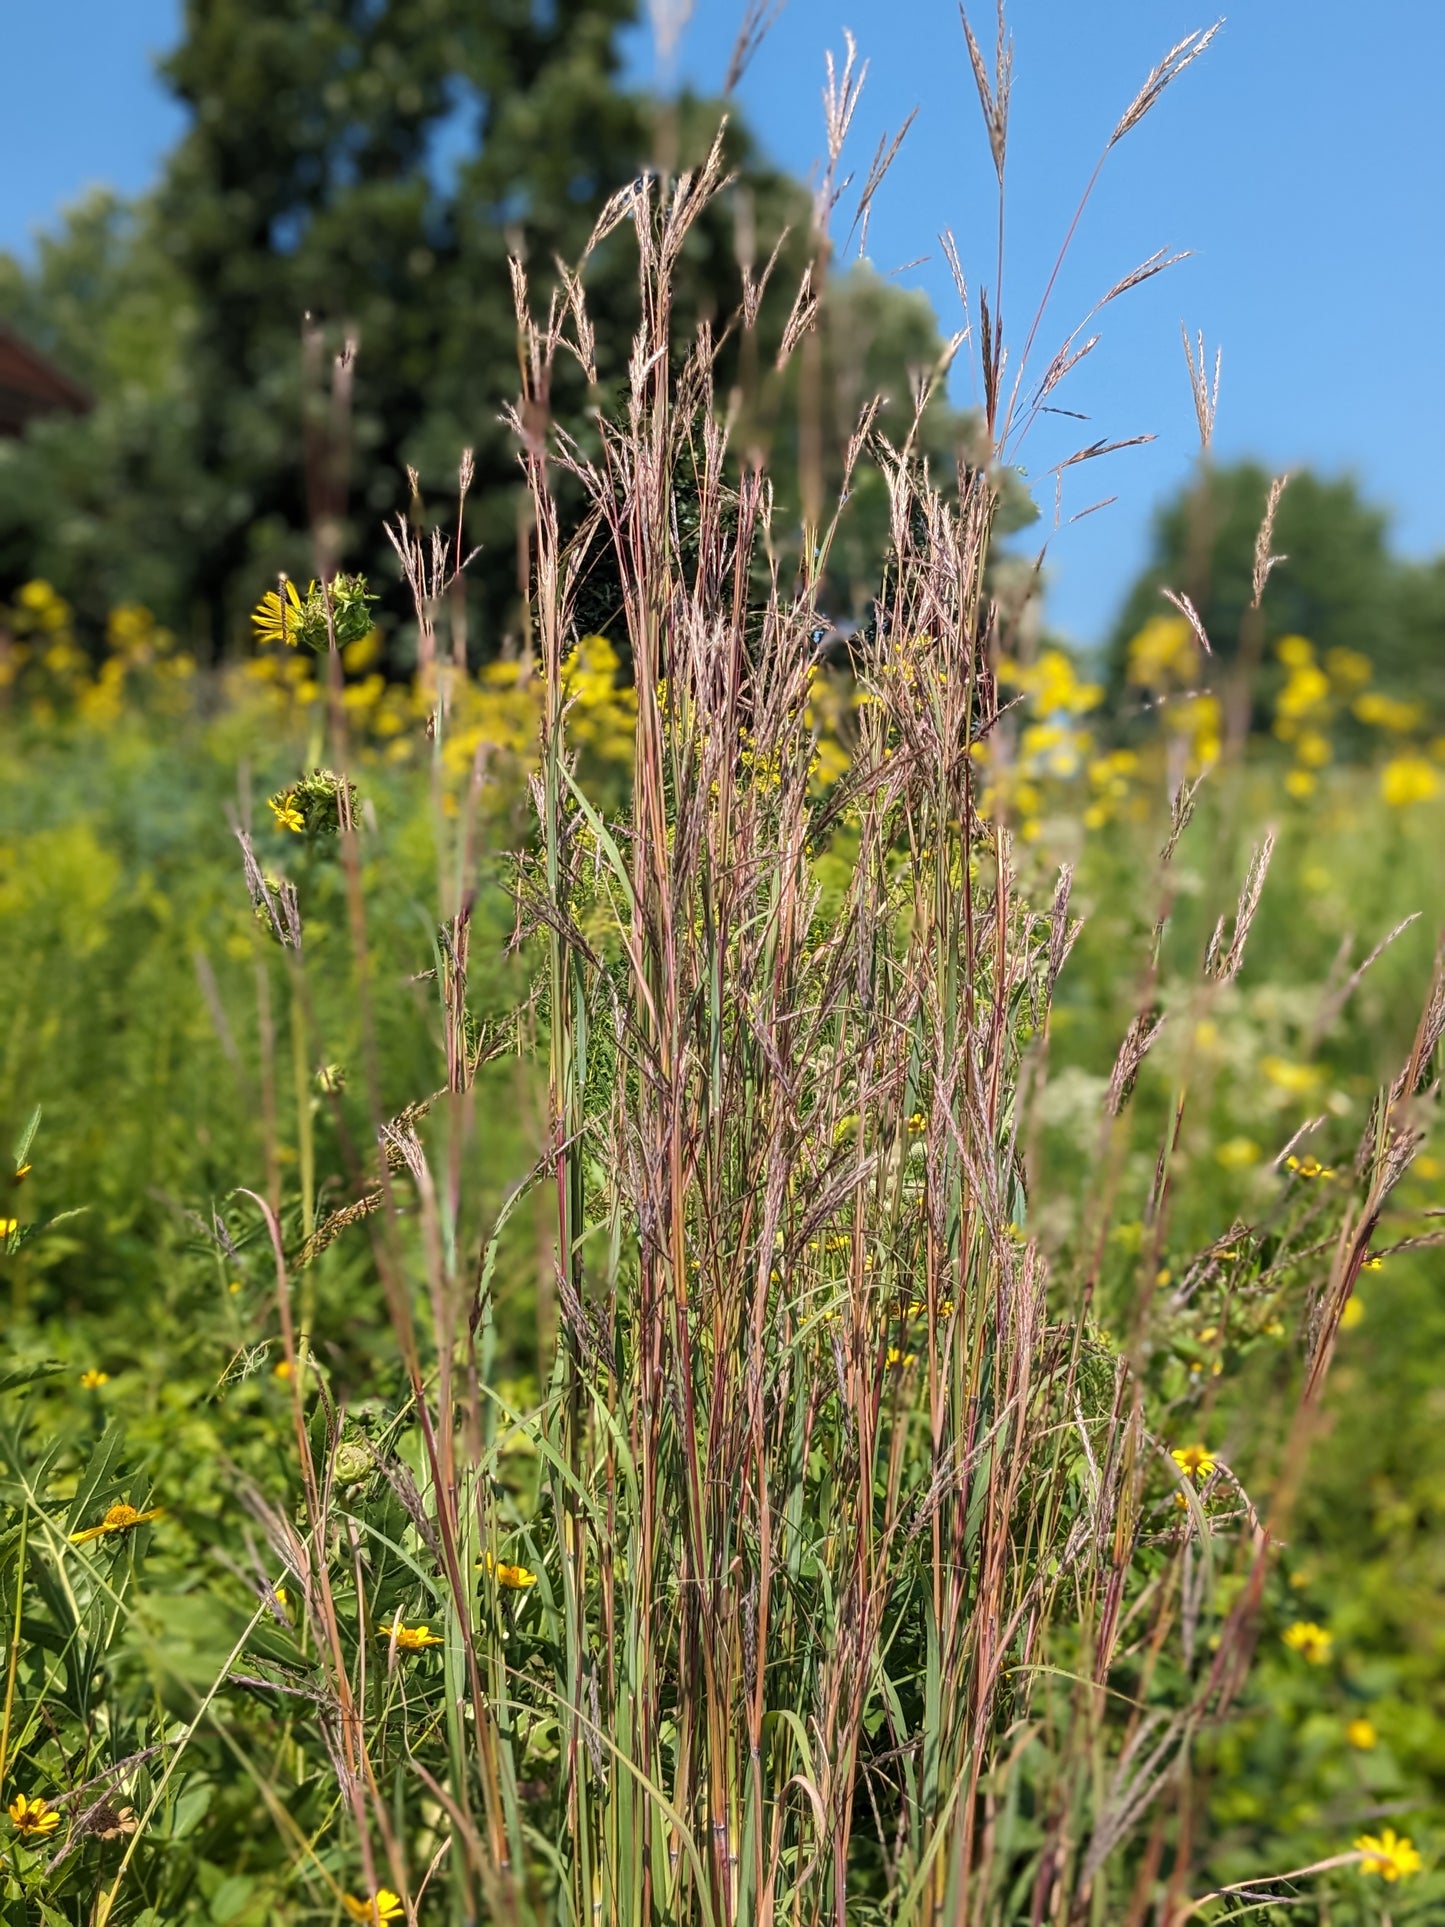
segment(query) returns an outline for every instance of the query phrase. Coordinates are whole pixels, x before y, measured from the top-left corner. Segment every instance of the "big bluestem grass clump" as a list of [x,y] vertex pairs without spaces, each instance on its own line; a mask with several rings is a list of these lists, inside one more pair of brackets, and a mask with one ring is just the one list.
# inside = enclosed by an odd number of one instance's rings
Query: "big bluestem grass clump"
[[[467,1014],[469,820],[459,824],[435,953],[446,1085],[379,1127],[382,1159],[370,1188],[315,1229],[300,1262],[365,1218],[413,1393],[386,1450],[360,1453],[294,1377],[305,1517],[263,1516],[305,1618],[371,1918],[445,1884],[457,1919],[659,1921],[1181,1920],[1189,1915],[1190,1760],[1240,1690],[1272,1561],[1272,1532],[1221,1455],[1190,1437],[1198,1399],[1151,1369],[1155,1320],[1213,1295],[1270,1313],[1312,1252],[1303,1382],[1274,1497],[1282,1525],[1336,1331],[1386,1195],[1419,1138],[1410,1116],[1445,1010],[1437,996],[1360,1149],[1354,1190],[1321,1190],[1322,1163],[1297,1156],[1271,1222],[1232,1226],[1192,1260],[1175,1293],[1099,1302],[1132,1088],[1161,1027],[1147,963],[1100,1118],[1099,1195],[1071,1271],[1052,1276],[1031,1227],[1029,1120],[1046,1072],[1051,997],[1076,935],[1066,869],[1043,894],[1024,885],[1007,828],[980,815],[979,748],[1000,738],[1000,613],[985,584],[997,484],[980,468],[945,496],[913,454],[859,425],[847,466],[871,462],[889,492],[891,541],[872,624],[851,643],[855,721],[844,775],[819,762],[820,603],[834,521],[804,525],[802,569],[782,569],[766,470],[731,446],[707,328],[676,357],[669,279],[692,222],[721,185],[716,154],[698,174],[618,197],[598,232],[631,222],[645,308],[626,405],[586,447],[548,423],[552,371],[563,353],[593,372],[583,273],[537,318],[515,268],[525,387],[513,417],[532,494],[532,619],[544,699],[535,845],[518,867],[516,945],[539,964],[528,1004],[487,1043]],[[551,1249],[540,1291],[543,1377],[534,1403],[497,1381],[492,1273],[505,1226],[470,1234],[463,1159],[487,1052],[533,1040],[546,1065],[545,1131],[531,1186],[550,1197]],[[630,803],[601,809],[569,740],[576,596],[600,561],[618,583],[637,706]],[[1262,845],[1202,963],[1198,1012],[1239,974],[1270,855]],[[1173,1176],[1167,1131],[1138,1239],[1143,1278],[1160,1282]],[[1194,796],[1181,785],[1153,887],[1162,906]],[[446,572],[403,532],[397,543],[434,608]],[[365,926],[352,830],[342,828],[357,930]],[[284,1239],[275,1226],[284,1331],[293,1358]],[[446,734],[448,671],[437,670],[435,731]],[[559,484],[585,509],[564,536]]]

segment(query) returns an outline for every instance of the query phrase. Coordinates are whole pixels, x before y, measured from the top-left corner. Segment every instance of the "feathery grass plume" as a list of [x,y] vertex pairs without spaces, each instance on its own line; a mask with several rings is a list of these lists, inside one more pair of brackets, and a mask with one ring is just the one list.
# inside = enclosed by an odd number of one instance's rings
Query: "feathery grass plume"
[[[772,552],[767,489],[731,474],[706,331],[672,373],[670,267],[718,174],[716,155],[698,176],[633,199],[645,314],[623,418],[600,421],[597,452],[539,436],[563,325],[532,318],[516,266],[526,385],[514,417],[533,499],[535,619],[547,689],[538,851],[522,899],[549,951],[550,1153],[557,1199],[560,1348],[537,1443],[547,1462],[548,1585],[537,1589],[559,1652],[549,1693],[510,1690],[560,1721],[557,1861],[568,1913],[626,1920],[836,1919],[870,1903],[898,1919],[991,1919],[1022,1882],[1045,1912],[1091,1906],[1111,1863],[1183,1761],[1197,1713],[1185,1698],[1115,1722],[1108,1695],[1125,1628],[1142,1612],[1169,1639],[1159,1575],[1185,1555],[1193,1525],[1140,1563],[1150,1453],[1139,1386],[1076,1319],[1050,1316],[1046,1267],[1031,1237],[1019,1142],[1021,1069],[1067,947],[1066,891],[1035,911],[1015,872],[1008,837],[978,817],[971,750],[999,718],[983,572],[996,499],[984,473],[946,501],[909,455],[875,439],[869,453],[890,495],[892,548],[874,627],[854,657],[863,704],[847,774],[830,797],[813,794],[808,699],[823,625],[813,599],[831,528],[794,583],[752,567]],[[572,590],[599,544],[618,567],[638,700],[631,812],[609,824],[577,783],[568,749],[565,682]],[[552,480],[560,470],[592,505],[581,535],[564,547]],[[671,506],[682,477],[694,488],[702,539],[684,556]],[[924,1308],[923,1345],[899,1343],[910,1307]],[[829,125],[846,114],[848,74],[834,85]],[[825,903],[825,860],[845,878]]]

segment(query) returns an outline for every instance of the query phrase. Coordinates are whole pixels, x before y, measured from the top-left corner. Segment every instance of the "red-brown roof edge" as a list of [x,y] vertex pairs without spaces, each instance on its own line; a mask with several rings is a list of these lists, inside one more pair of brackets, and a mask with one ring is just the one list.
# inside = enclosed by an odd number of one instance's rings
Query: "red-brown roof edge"
[[93,405],[93,398],[86,389],[61,371],[46,356],[5,325],[0,322],[0,432],[18,433],[32,416],[57,411],[86,414]]

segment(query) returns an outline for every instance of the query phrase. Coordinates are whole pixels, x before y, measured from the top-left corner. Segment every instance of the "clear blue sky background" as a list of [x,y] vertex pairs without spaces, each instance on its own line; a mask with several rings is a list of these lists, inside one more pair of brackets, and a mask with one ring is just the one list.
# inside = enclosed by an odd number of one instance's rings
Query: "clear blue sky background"
[[[1036,473],[1082,440],[1154,432],[1157,442],[1074,470],[1065,515],[1113,493],[1118,503],[1057,535],[1048,555],[1052,619],[1083,643],[1098,639],[1146,548],[1151,507],[1187,472],[1196,441],[1178,328],[1181,318],[1225,350],[1217,445],[1222,456],[1253,453],[1271,465],[1353,469],[1393,514],[1397,543],[1414,555],[1445,549],[1444,418],[1437,339],[1445,306],[1445,146],[1439,136],[1445,51],[1445,0],[1239,0],[1219,39],[1110,159],[1041,334],[1045,357],[1101,293],[1159,245],[1194,249],[1194,257],[1106,312],[1101,345],[1055,400],[1089,415],[1088,425],[1058,421],[1025,454]],[[952,227],[971,283],[992,279],[995,223],[992,176],[953,0],[791,0],[743,83],[743,109],[775,160],[806,176],[821,149],[823,53],[851,27],[872,67],[855,129],[853,160],[864,169],[878,135],[918,106],[920,115],[877,202],[868,249],[876,267],[928,291],[948,329],[958,312],[936,236]],[[0,246],[24,251],[57,210],[95,182],[142,190],[183,123],[154,76],[153,62],[179,32],[180,0],[0,0],[7,86],[0,132]],[[1021,341],[1081,186],[1120,111],[1168,44],[1214,17],[1202,0],[1014,0],[1016,54],[1005,325]],[[715,90],[725,69],[742,0],[699,0],[678,57],[681,77]],[[651,39],[640,31],[628,46],[635,73],[652,75]],[[992,20],[979,0],[977,30],[991,50]],[[960,366],[957,399],[970,398],[969,370]]]

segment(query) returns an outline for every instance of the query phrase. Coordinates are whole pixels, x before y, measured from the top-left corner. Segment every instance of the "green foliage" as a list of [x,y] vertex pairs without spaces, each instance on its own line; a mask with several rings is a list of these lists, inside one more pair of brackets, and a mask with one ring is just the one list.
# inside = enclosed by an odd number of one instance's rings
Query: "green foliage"
[[[368,1134],[340,870],[330,857],[302,876],[316,1055],[328,1072],[300,1098],[287,1072],[289,981],[283,955],[255,938],[223,808],[255,721],[221,712],[214,719],[33,732],[0,791],[1,1086],[14,1097],[0,1140],[30,1172],[12,1194],[26,1228],[87,1204],[4,1259],[11,1358],[4,1383],[0,1603],[11,1626],[19,1521],[28,1517],[23,1622],[5,1803],[21,1792],[58,1803],[55,1837],[9,1855],[11,1917],[78,1921],[136,1835],[76,1829],[102,1793],[122,1828],[154,1806],[122,1889],[120,1919],[288,1921],[364,1886],[354,1854],[300,1845],[328,1825],[334,1790],[308,1707],[280,1689],[309,1682],[296,1596],[266,1526],[295,1503],[295,1430],[267,1238],[236,1183],[267,1193],[256,963],[269,954],[286,1239],[302,1237],[296,1186],[304,1115],[313,1121],[320,1198],[350,1195],[345,1142]],[[1445,1342],[1433,1249],[1398,1254],[1361,1282],[1365,1318],[1347,1332],[1291,1544],[1266,1598],[1259,1671],[1240,1716],[1205,1744],[1209,1876],[1219,1883],[1309,1863],[1390,1822],[1426,1849],[1445,1819],[1445,1679],[1435,1629],[1442,1460],[1432,1362]],[[1266,1161],[1307,1115],[1328,1114],[1323,1160],[1335,1164],[1405,1044],[1430,938],[1416,925],[1368,973],[1317,1050],[1310,1045],[1344,918],[1361,931],[1357,953],[1431,893],[1437,812],[1388,812],[1364,773],[1340,772],[1278,849],[1240,980],[1221,996],[1188,1070],[1190,984],[1209,935],[1221,822],[1204,816],[1185,833],[1159,997],[1172,1022],[1138,1079],[1138,1125],[1103,1281],[1116,1324],[1144,1289],[1142,1207],[1179,1076],[1190,1080],[1174,1213],[1159,1263],[1176,1275],[1283,1189]],[[383,1301],[361,1226],[338,1237],[312,1273],[310,1375],[347,1416],[312,1439],[367,1550],[359,1599],[349,1558],[336,1575],[349,1662],[360,1652],[358,1621],[440,1630],[444,1646],[387,1659],[386,1641],[367,1634],[379,1758],[430,1757],[432,1710],[450,1694],[449,1626],[399,1492],[422,1475]],[[1077,888],[1086,926],[1061,980],[1029,1218],[1060,1266],[1088,1220],[1099,1097],[1134,991],[1124,960],[1146,956],[1154,924],[1139,884],[1159,836],[1124,819],[1084,845]],[[499,1562],[539,1574],[536,1587],[496,1588],[494,1609],[513,1670],[546,1706],[566,1614],[555,1557],[537,1523],[547,1439],[514,1419],[535,1401],[531,1208],[525,1192],[498,1251],[498,1360],[491,1432]],[[1152,1377],[1183,1402],[1169,1440],[1201,1438],[1250,1484],[1270,1465],[1267,1414],[1296,1357],[1240,1271],[1218,1277],[1159,1325]],[[425,780],[372,761],[360,773],[379,828],[367,865],[372,938],[378,957],[428,962],[427,918],[406,880],[435,862]],[[432,1081],[437,1042],[425,992],[374,972],[384,1104],[393,1115]],[[504,1057],[483,1075],[487,1123],[466,1170],[494,1205],[536,1154],[509,1122],[518,1088]],[[513,995],[498,972],[511,912],[497,893],[477,898],[469,995],[483,1023]],[[534,1712],[524,1825],[550,1830],[562,1742]],[[1302,1885],[1339,1922],[1376,1922],[1385,1889],[1348,1868]],[[1118,1352],[1100,1333],[1080,1384],[1088,1424],[1108,1421]],[[905,1720],[919,1717],[909,1677],[926,1662],[926,1627],[903,1610],[893,1660]],[[1380,1241],[1407,1236],[1439,1196],[1440,1168],[1425,1161]],[[308,753],[299,729],[268,733],[255,784],[282,783]],[[1433,1875],[1388,1890],[1395,1922],[1425,1921],[1439,1902]],[[165,1513],[134,1531],[69,1545],[120,1502]],[[1324,1664],[1291,1652],[1281,1634],[1297,1618],[1318,1621],[1334,1638]],[[300,840],[258,832],[262,861],[283,862]],[[614,931],[590,856],[595,937]],[[223,1684],[198,1722],[200,1702],[227,1667],[265,1685]],[[1376,1731],[1373,1748],[1352,1745],[1346,1729],[1363,1716]],[[1253,1163],[1217,1156],[1244,1136],[1258,1147]],[[420,1127],[444,1166],[446,1126]],[[278,1771],[289,1775],[281,1814],[268,1796]],[[1314,1069],[1306,1090],[1280,1068]],[[594,1101],[608,1100],[601,1053]]]
[[[194,0],[167,78],[193,117],[155,192],[131,206],[97,195],[43,242],[34,274],[0,257],[0,314],[90,386],[98,404],[86,419],[40,421],[21,443],[0,445],[0,588],[40,576],[58,586],[94,638],[114,605],[140,601],[206,652],[236,643],[259,581],[307,577],[335,553],[382,588],[395,657],[408,615],[383,522],[408,504],[408,464],[447,523],[463,448],[474,450],[475,478],[466,514],[473,652],[487,658],[521,625],[517,598],[520,486],[502,407],[516,381],[516,323],[506,257],[516,247],[541,272],[579,257],[602,202],[661,155],[695,166],[716,134],[720,107],[688,98],[663,107],[618,85],[615,32],[632,14],[630,0],[477,8],[462,1]],[[878,388],[887,398],[880,425],[901,441],[912,423],[911,379],[937,367],[943,348],[927,305],[861,269],[830,277],[806,399],[768,372],[810,243],[806,192],[762,163],[734,114],[725,143],[740,182],[699,221],[677,270],[674,320],[681,341],[700,316],[724,324],[741,299],[740,245],[759,270],[786,226],[794,230],[769,284],[757,333],[734,372],[748,398],[749,427],[780,491],[784,551],[798,548],[800,406],[808,423],[809,485],[819,500],[834,490],[857,408]],[[591,260],[599,392],[562,369],[550,404],[588,437],[588,408],[620,391],[638,317],[637,276],[624,234],[604,243]],[[887,533],[886,504],[869,480],[836,549],[832,606],[855,615],[874,580]],[[930,407],[925,445],[948,474],[973,430],[940,399]],[[347,402],[332,400],[331,358],[359,344]]]
[[1272,571],[1260,622],[1252,633],[1247,615],[1253,596],[1255,551],[1271,481],[1266,469],[1253,462],[1206,468],[1157,515],[1151,559],[1126,599],[1107,646],[1111,680],[1122,687],[1128,644],[1150,619],[1170,612],[1159,593],[1163,586],[1188,595],[1198,610],[1216,655],[1226,663],[1235,657],[1244,638],[1258,665],[1263,646],[1287,635],[1304,635],[1325,655],[1338,648],[1359,652],[1371,659],[1384,686],[1440,706],[1445,700],[1445,678],[1437,646],[1443,609],[1438,566],[1407,564],[1388,547],[1388,513],[1366,501],[1353,477],[1325,478],[1307,470],[1292,474],[1279,504],[1271,550],[1282,559]]
[[[1381,1079],[1409,1051],[1419,987],[1431,970],[1435,935],[1422,920],[1405,929],[1344,998],[1348,967],[1431,898],[1440,806],[1403,818],[1383,803],[1364,772],[1338,773],[1284,823],[1240,978],[1201,1009],[1192,981],[1234,879],[1218,876],[1219,851],[1274,807],[1270,779],[1259,769],[1242,798],[1205,803],[1182,843],[1162,944],[1138,884],[1154,840],[1141,830],[1098,839],[1080,870],[1079,901],[1087,920],[1060,987],[1034,1190],[1046,1200],[1045,1238],[1062,1255],[1089,1245],[1098,1113],[1128,998],[1120,977],[1159,949],[1155,1002],[1167,1025],[1138,1078],[1136,1147],[1118,1170],[1114,1225],[1104,1248],[1100,1297],[1111,1328],[1129,1327],[1151,1305],[1151,1381],[1180,1397],[1182,1426],[1243,1474],[1256,1504],[1267,1499],[1282,1474],[1275,1418],[1302,1344],[1296,1276],[1279,1269],[1287,1212],[1324,1212],[1326,1194],[1350,1182],[1348,1155]],[[1445,1181],[1441,1138],[1432,1109],[1419,1122],[1436,1132],[1377,1229],[1346,1323],[1289,1543],[1266,1591],[1256,1666],[1237,1718],[1206,1738],[1200,1754],[1213,1828],[1212,1865],[1221,1883],[1324,1858],[1388,1821],[1417,1842],[1445,1816],[1440,1738],[1445,1686],[1432,1600],[1438,1565],[1437,1501],[1445,1464],[1434,1425],[1430,1361],[1445,1335],[1432,1221]],[[1305,1920],[1375,1921],[1372,1886],[1350,1870],[1325,1880],[1326,1899],[1297,1909]],[[1150,1141],[1169,1144],[1171,1209],[1152,1252],[1148,1200],[1156,1179]],[[1439,1903],[1436,1879],[1404,1882],[1388,1903],[1394,1920],[1426,1920]],[[1300,1180],[1274,1165],[1298,1130],[1318,1118],[1309,1142],[1328,1176]],[[1285,1632],[1313,1621],[1329,1636],[1318,1658],[1290,1649]],[[1202,1271],[1193,1253],[1221,1253]]]

